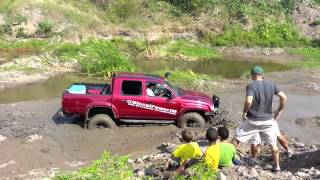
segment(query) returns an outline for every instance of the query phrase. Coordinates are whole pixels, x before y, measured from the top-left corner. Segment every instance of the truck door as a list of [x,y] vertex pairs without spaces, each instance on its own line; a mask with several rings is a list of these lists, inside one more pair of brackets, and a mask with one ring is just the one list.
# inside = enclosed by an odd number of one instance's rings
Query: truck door
[[[146,111],[145,115],[147,119],[168,120],[173,120],[177,119],[177,116],[181,106],[180,102],[176,100],[173,96],[172,92],[161,83],[151,82],[146,82],[146,87],[145,99],[143,102],[147,104],[147,105],[152,107]],[[154,94],[150,93],[150,88]],[[146,92],[149,91],[149,93]]]
[[123,119],[124,118],[133,119],[139,117],[145,113],[143,108],[139,108],[139,102],[141,102],[144,98],[142,95],[142,82],[138,80],[122,80],[121,85],[118,90],[118,94],[114,100],[113,98],[113,103],[116,107],[118,111],[119,117]]

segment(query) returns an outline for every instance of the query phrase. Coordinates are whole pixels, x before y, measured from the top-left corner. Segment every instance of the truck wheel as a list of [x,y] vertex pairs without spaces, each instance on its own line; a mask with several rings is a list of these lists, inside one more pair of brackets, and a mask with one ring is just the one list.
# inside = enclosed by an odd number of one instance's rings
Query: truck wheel
[[199,113],[191,112],[183,115],[180,119],[179,127],[182,128],[205,128],[205,125],[206,123],[204,119]]
[[99,114],[95,115],[89,122],[88,125],[88,130],[93,130],[97,128],[105,128],[116,129],[118,128],[114,121],[113,120],[109,115],[103,114]]

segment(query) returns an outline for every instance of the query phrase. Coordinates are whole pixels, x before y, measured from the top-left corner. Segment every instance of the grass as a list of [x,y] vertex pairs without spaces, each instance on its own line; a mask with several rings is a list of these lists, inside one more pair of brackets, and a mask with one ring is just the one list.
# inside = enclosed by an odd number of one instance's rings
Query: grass
[[220,56],[216,50],[209,45],[204,43],[203,44],[192,42],[185,40],[178,40],[169,45],[167,49],[167,54],[170,56],[177,57],[175,56],[183,57],[183,59],[208,59],[220,57]]
[[257,45],[265,47],[295,47],[303,45],[311,45],[311,42],[304,38],[300,36],[294,25],[290,23],[279,23],[275,20],[270,22],[263,22],[250,30],[244,30],[241,26],[233,25],[227,30],[222,34],[215,36],[217,37],[212,38],[211,43],[218,46],[237,46],[242,45],[251,46],[255,46]]
[[188,89],[199,89],[200,85],[201,87],[202,82],[205,82],[213,80],[218,80],[222,79],[220,77],[212,78],[205,74],[201,74],[195,73],[192,71],[191,70],[187,71],[176,71],[172,72],[163,70],[164,71],[158,71],[153,73],[162,76],[166,73],[164,72],[169,72],[172,74],[168,77],[168,81],[175,85],[179,87],[182,87]]
[[306,47],[304,48],[294,48],[288,49],[288,52],[294,55],[298,55],[303,57],[304,59],[304,61],[291,62],[293,63],[290,63],[294,66],[308,68],[320,68],[320,48],[310,48]]
[[[102,155],[100,159],[94,161],[92,164],[87,167],[80,168],[78,171],[66,172],[61,172],[55,175],[52,179],[55,180],[76,180],[80,179],[85,180],[105,180],[109,179],[114,180],[120,180],[124,179],[127,180],[131,180],[135,179],[132,165],[128,163],[129,156],[110,155],[110,153],[105,151]],[[176,179],[181,180],[189,179],[193,180],[204,179],[216,179],[216,173],[211,169],[207,168],[203,161],[190,168],[191,173],[191,177],[178,176]],[[141,179],[154,179],[154,177],[146,176]]]
[[110,179],[116,180],[125,179],[134,179],[132,166],[128,163],[128,156],[113,156],[108,152],[104,152],[99,160],[94,161],[90,166],[82,168],[78,171],[73,172],[61,173],[57,175],[52,179],[57,180],[74,180],[78,179],[89,180]]
[[8,60],[15,59],[13,58],[18,58],[23,56],[30,55],[39,54],[45,51],[45,47],[47,46],[48,42],[49,41],[43,40],[38,40],[18,41],[11,41],[1,40],[0,38],[0,57],[4,58]]

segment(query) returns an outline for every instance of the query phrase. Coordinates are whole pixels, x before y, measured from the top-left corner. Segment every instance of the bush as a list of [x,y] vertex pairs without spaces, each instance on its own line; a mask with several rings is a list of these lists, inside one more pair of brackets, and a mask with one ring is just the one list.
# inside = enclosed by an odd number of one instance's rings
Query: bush
[[82,70],[91,76],[100,76],[104,77],[109,76],[116,71],[135,71],[135,67],[133,63],[126,57],[108,41],[92,39],[86,42],[81,45],[82,51],[81,60],[80,58],[79,62],[82,67]]
[[175,179],[179,180],[183,180],[187,179],[194,180],[213,180],[218,179],[217,176],[217,172],[212,169],[207,167],[207,166],[204,161],[200,161],[200,162],[192,166],[191,166],[190,170],[191,176],[189,177],[179,176]]
[[192,11],[193,12],[198,12],[202,9],[206,7],[208,7],[212,5],[216,0],[166,0],[178,7],[188,12]]
[[317,26],[319,26],[320,24],[320,18],[317,18],[317,19],[313,21],[310,25],[314,27]]
[[104,152],[99,160],[94,161],[89,167],[85,167],[76,172],[62,173],[61,173],[57,175],[52,179],[57,180],[68,180],[77,179],[90,180],[97,179],[95,180],[102,179],[134,179],[132,166],[128,163],[128,156],[113,156],[108,152]]
[[7,23],[8,24],[4,24],[0,26],[0,33],[3,34],[12,35],[12,28],[11,24]]
[[125,20],[132,16],[136,16],[140,10],[140,3],[139,1],[127,0],[116,0],[118,1],[114,1],[110,7],[109,6],[111,13],[112,14],[116,15],[116,18],[120,20]]
[[17,13],[14,18],[18,25],[23,24],[21,23],[26,23],[27,21],[27,17],[19,13]]
[[46,21],[43,21],[39,22],[36,30],[36,34],[40,35],[41,36],[46,36],[46,37],[50,35],[52,33],[53,25],[51,22],[44,20]]
[[24,32],[24,28],[22,27],[21,27],[17,30],[16,37],[17,38],[26,38],[27,36],[28,35]]

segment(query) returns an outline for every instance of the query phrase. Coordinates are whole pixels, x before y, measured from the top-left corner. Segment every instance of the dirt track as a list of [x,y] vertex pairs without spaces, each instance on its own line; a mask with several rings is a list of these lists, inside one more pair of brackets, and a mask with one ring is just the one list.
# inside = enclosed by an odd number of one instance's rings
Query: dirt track
[[[53,168],[68,169],[73,169],[89,163],[90,161],[98,158],[103,150],[108,150],[115,154],[131,154],[132,156],[144,154],[153,150],[158,145],[165,141],[180,130],[173,125],[164,126],[128,127],[122,127],[118,130],[90,131],[85,130],[72,119],[62,119],[57,113],[60,107],[60,99],[54,99],[45,101],[32,101],[0,105],[0,176],[5,177],[19,177],[24,178],[38,176],[50,170],[56,170]],[[311,123],[307,120],[320,114],[318,108],[320,105],[320,89],[316,87],[320,84],[319,71],[314,71],[294,70],[287,72],[280,72],[267,75],[266,78],[276,81],[283,90],[288,94],[289,98],[288,104],[285,113],[279,122],[281,129],[291,137],[296,137],[306,143],[315,143],[320,144],[320,135],[319,126]],[[225,118],[234,121],[238,121],[241,114],[245,86],[246,82],[242,80],[236,87],[221,91],[216,93],[221,97],[224,110],[228,112]],[[309,122],[302,125],[303,120]],[[8,137],[2,141],[1,141],[4,137]]]

